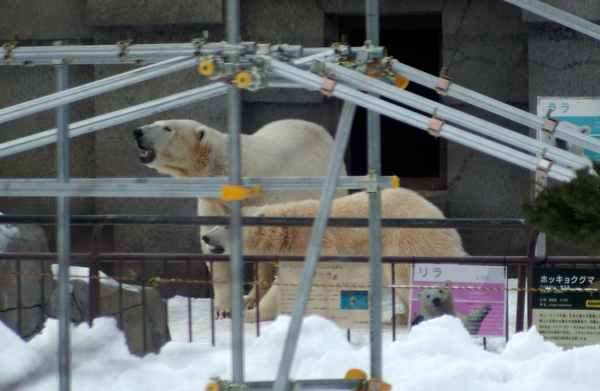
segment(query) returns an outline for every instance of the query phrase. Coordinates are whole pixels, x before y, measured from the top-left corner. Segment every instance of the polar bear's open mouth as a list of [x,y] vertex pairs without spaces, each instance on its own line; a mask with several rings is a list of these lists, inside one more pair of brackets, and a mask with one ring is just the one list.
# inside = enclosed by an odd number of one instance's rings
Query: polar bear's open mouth
[[156,154],[154,150],[147,150],[142,148],[142,152],[140,152],[140,162],[143,164],[148,164],[152,162],[156,157]]

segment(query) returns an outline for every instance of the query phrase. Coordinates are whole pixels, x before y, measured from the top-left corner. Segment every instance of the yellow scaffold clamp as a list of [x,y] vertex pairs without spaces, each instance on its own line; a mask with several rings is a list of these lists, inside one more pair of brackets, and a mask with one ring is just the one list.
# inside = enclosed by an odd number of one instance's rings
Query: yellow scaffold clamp
[[359,387],[353,390],[356,391],[389,391],[393,388],[391,385],[380,380],[381,379],[373,378],[367,380],[367,376],[366,372],[359,369],[350,369],[346,374],[345,379],[361,380],[363,383],[362,387]]
[[256,198],[260,196],[261,190],[260,185],[256,184],[250,189],[242,186],[234,185],[227,185],[222,187],[221,198],[225,201],[237,201],[252,197]]
[[241,72],[237,74],[235,78],[235,82],[239,88],[245,88],[249,86],[252,81],[252,79],[251,75],[247,72]]
[[219,386],[218,382],[208,382],[205,387],[205,391],[218,391],[220,390],[220,386]]
[[206,60],[201,62],[198,66],[198,72],[204,76],[209,76],[215,71],[214,62],[209,60]]

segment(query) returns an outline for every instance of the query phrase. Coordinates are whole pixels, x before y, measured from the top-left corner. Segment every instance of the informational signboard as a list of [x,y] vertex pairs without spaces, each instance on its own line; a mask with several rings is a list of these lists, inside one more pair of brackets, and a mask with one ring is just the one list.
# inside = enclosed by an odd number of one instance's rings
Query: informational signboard
[[566,291],[533,291],[533,323],[541,334],[547,339],[562,347],[570,347],[600,343],[600,292],[577,292],[576,289],[595,288],[600,288],[600,269],[548,268],[535,268],[533,287],[539,289],[565,289]]
[[[419,319],[419,314],[426,314],[435,310],[436,305],[441,306],[448,300],[453,300],[457,314],[463,321],[471,333],[478,336],[506,336],[506,321],[507,285],[506,268],[497,266],[446,265],[434,264],[415,264],[413,270],[412,285],[428,287],[419,289],[412,289],[411,298],[411,319]],[[453,289],[448,293],[445,289],[443,295],[437,287],[443,286],[448,283]],[[477,320],[476,314],[482,314],[481,319]]]
[[[537,116],[546,117],[549,111],[552,118],[562,121],[566,121],[579,126],[589,126],[591,130],[591,136],[600,140],[600,98],[590,97],[539,97],[538,101]],[[588,150],[584,150],[584,154],[592,160],[600,161],[600,154]]]
[[[319,264],[316,271],[310,297],[307,306],[306,314],[318,314],[332,320],[341,328],[368,328],[370,316],[369,273],[368,264],[364,264],[337,262]],[[279,310],[281,314],[291,314],[297,297],[298,285],[302,278],[304,262],[282,262],[279,268],[278,283],[280,283]]]

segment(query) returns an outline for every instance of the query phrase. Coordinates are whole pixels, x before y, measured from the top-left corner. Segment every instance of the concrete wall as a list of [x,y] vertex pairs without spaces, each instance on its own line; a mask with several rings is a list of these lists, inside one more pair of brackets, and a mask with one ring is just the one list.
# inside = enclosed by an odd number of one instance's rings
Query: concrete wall
[[[387,15],[414,15],[437,14],[442,16],[442,64],[456,83],[525,110],[532,107],[538,95],[598,95],[599,43],[534,16],[500,0],[458,1],[410,0],[406,1],[381,1],[381,13]],[[133,43],[187,42],[209,29],[211,41],[224,40],[223,1],[157,0],[147,1],[144,7],[132,3],[126,9],[117,0],[33,0],[29,1],[5,0],[0,3],[0,41],[20,40],[28,44],[42,45],[58,39],[69,39],[71,43],[113,44],[122,39],[133,39]],[[529,194],[531,179],[529,172],[448,141],[448,190],[425,193],[451,217],[464,218],[521,218],[520,204]],[[191,118],[220,129],[226,127],[226,102],[224,98],[216,98],[104,130],[72,141],[72,173],[73,177],[153,177],[157,173],[139,164],[137,150],[130,132],[141,125],[163,118]],[[363,0],[338,0],[314,2],[247,0],[241,3],[242,35],[245,40],[324,46],[338,39],[334,15],[363,14]],[[339,113],[339,103],[313,92],[270,90],[253,93],[244,91],[243,132],[251,133],[272,120],[294,117],[315,121],[333,130]],[[211,83],[192,69],[103,95],[72,105],[71,120],[75,121],[99,115],[198,86]],[[119,227],[107,229],[107,245],[115,251],[144,252],[199,252],[197,229],[191,227],[155,226]],[[73,214],[195,214],[195,199],[73,199]],[[24,68],[1,66],[0,71],[0,107],[7,107],[54,91],[54,70],[49,67]],[[466,231],[462,233],[469,254],[507,255],[524,254],[529,232],[507,231]],[[47,147],[0,160],[0,178],[28,178],[55,177],[54,147]],[[1,142],[55,127],[55,113],[50,111],[2,125]],[[54,199],[25,198],[13,199],[2,198],[0,204],[2,213],[55,213]],[[131,66],[73,66],[71,85],[79,85],[129,70]],[[573,2],[555,0],[550,3],[584,16],[600,18],[600,7],[592,0]],[[529,130],[445,97],[443,103],[526,134]],[[89,229],[74,228],[75,250],[89,249]],[[162,267],[145,270],[149,274],[160,274]],[[204,277],[204,267],[198,265],[197,276]],[[46,228],[53,247],[53,228]],[[206,294],[202,288],[194,294]]]

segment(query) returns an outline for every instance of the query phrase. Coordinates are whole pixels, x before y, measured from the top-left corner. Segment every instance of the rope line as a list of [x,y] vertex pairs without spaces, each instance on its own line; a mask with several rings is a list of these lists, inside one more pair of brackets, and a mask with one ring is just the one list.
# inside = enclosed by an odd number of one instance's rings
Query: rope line
[[[537,288],[484,287],[468,286],[463,286],[447,287],[431,285],[408,285],[395,284],[391,285],[382,285],[382,288],[391,289],[426,289],[435,288],[439,289],[462,290],[497,291],[538,292],[544,292],[548,293],[559,292],[576,292],[589,293],[600,292],[600,288],[549,288],[545,287]],[[76,278],[100,280],[112,280],[130,282],[138,282],[145,283],[154,287],[164,283],[207,284],[228,284],[230,281],[219,281],[188,279],[168,278],[152,277],[147,279],[136,276],[116,276],[112,277],[106,276],[93,276],[89,277],[81,276],[69,276],[72,278]],[[8,275],[40,277],[58,278],[58,276],[51,273],[35,272],[26,272],[4,271],[0,271],[0,275]],[[368,289],[371,285],[347,283],[349,284],[313,284],[314,287],[335,288],[363,288]],[[262,282],[255,281],[247,281],[243,284],[265,286],[299,286],[299,283]]]

